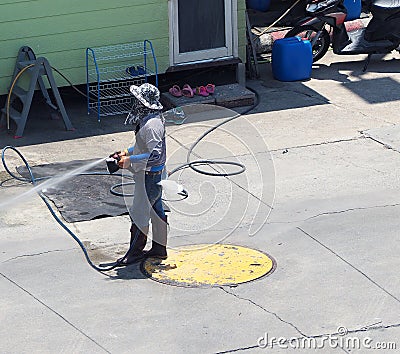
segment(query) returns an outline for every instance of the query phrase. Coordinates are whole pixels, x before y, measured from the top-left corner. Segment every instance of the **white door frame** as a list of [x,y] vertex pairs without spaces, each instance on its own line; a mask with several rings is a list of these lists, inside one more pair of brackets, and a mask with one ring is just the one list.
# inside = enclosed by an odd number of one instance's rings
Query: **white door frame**
[[170,65],[173,66],[183,64],[198,62],[209,61],[215,59],[230,58],[238,55],[238,41],[237,18],[237,0],[225,0],[225,23],[226,45],[225,47],[211,49],[185,53],[179,53],[179,39],[178,16],[178,0],[169,0],[169,49]]

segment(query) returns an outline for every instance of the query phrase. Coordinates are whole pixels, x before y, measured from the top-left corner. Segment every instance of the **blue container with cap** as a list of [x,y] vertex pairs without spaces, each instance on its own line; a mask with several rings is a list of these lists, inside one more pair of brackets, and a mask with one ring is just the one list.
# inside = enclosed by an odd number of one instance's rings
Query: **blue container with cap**
[[347,11],[346,21],[349,21],[360,18],[362,6],[361,5],[361,0],[344,0],[343,4]]
[[311,44],[309,40],[304,40],[298,37],[291,37],[287,38],[279,39],[274,42],[272,49],[272,70],[274,78],[280,81],[296,81],[309,79],[311,76],[312,65],[313,61]]
[[250,10],[251,9],[260,11],[265,12],[269,10],[271,4],[271,0],[247,0],[247,6]]

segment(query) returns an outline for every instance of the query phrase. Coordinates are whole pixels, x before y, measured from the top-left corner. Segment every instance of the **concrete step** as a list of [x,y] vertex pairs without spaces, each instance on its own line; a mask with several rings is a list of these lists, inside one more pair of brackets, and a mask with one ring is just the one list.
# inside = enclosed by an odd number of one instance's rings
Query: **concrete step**
[[190,104],[213,104],[229,108],[244,106],[249,106],[253,104],[255,99],[255,95],[253,92],[238,84],[231,84],[227,85],[216,86],[214,94],[205,97],[197,95],[191,98],[185,97],[177,97],[173,96],[168,92],[162,93],[161,97],[163,105],[167,109],[180,106],[184,106]]

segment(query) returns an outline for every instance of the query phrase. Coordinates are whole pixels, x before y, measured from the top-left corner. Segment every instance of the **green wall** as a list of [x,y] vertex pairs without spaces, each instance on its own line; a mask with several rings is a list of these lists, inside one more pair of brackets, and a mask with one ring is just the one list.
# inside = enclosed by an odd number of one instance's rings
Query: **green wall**
[[246,5],[245,0],[237,0],[238,6],[238,42],[239,56],[242,60],[244,63],[246,60],[246,24],[245,15]]
[[[151,40],[155,50],[160,72],[164,72],[169,65],[169,43],[168,0],[70,0],[66,1],[56,0],[0,0],[0,94],[5,94],[9,85],[18,49],[25,45],[30,46],[35,52],[37,56],[44,56],[49,60],[51,65],[62,71],[70,80],[77,84],[86,83],[85,64],[85,48],[139,41],[146,39]],[[241,58],[245,58],[245,23],[244,18],[245,0],[238,0],[239,53]],[[59,86],[66,86],[66,82],[55,74]]]

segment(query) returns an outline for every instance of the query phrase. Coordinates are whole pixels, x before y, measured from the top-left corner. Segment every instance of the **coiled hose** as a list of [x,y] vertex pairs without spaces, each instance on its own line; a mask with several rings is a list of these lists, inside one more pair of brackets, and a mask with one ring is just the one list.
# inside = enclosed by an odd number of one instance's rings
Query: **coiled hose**
[[[257,107],[259,103],[259,95],[254,89],[247,88],[255,93],[255,103],[244,112],[224,120],[206,131],[194,142],[188,151],[185,163],[177,167],[168,174],[171,175],[186,168],[190,168],[198,173],[211,176],[227,177],[243,173],[246,169],[244,165],[240,163],[231,161],[201,160],[197,160],[191,161],[191,155],[198,144],[208,135],[223,125],[228,123],[251,111]],[[25,183],[31,183],[35,186],[39,181],[51,178],[52,176],[36,178],[33,173],[31,167],[28,162],[19,150],[12,146],[7,146],[2,149],[1,159],[4,169],[12,178]],[[95,270],[102,273],[113,270],[121,265],[127,257],[130,251],[134,246],[136,242],[137,236],[135,238],[126,254],[118,261],[111,265],[107,266],[96,265],[91,261],[86,248],[82,242],[68,227],[55,212],[49,200],[43,192],[39,190],[38,194],[43,201],[53,217],[62,228],[77,242],[83,253],[88,264]],[[22,161],[28,172],[29,178],[14,174],[7,166],[5,154],[8,150],[14,151]],[[229,165],[239,167],[239,170],[231,172],[216,172],[210,172],[202,170],[198,166],[206,165],[210,166],[217,165]],[[124,195],[113,190],[117,187],[120,187],[128,183],[115,185],[111,188],[111,192],[116,195]],[[83,173],[79,175],[110,175],[106,173],[98,173]],[[113,174],[119,176],[123,174]]]

